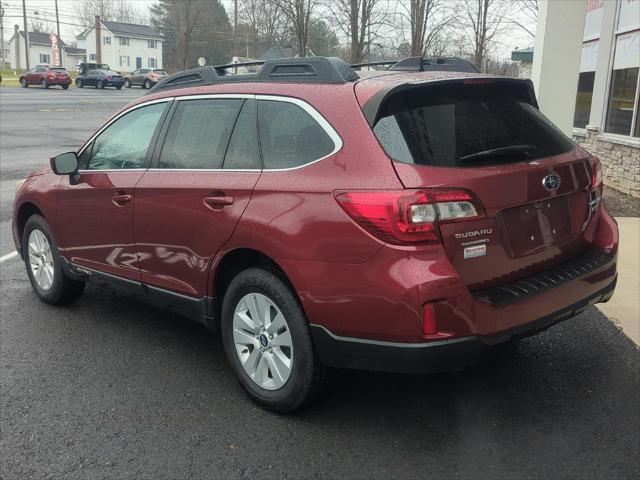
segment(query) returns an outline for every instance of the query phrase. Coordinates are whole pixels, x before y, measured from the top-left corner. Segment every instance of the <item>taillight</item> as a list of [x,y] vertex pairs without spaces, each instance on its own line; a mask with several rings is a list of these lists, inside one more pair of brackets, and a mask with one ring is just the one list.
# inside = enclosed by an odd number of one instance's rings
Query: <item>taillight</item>
[[593,190],[598,189],[602,195],[603,187],[603,181],[601,164],[600,160],[596,157],[592,157],[592,172],[591,187]]
[[438,328],[435,309],[433,303],[428,303],[423,306],[423,335],[427,336],[436,334],[438,332]]
[[51,80],[55,80],[56,76],[55,78],[55,75],[51,74],[49,76],[48,74],[48,79]]
[[436,243],[440,241],[438,230],[438,222],[446,222],[480,216],[482,212],[479,202],[470,192],[460,189],[438,189],[346,192],[336,192],[336,199],[345,212],[367,231],[385,242],[398,245]]
[[112,76],[107,76],[106,79],[110,81],[111,79],[112,81]]

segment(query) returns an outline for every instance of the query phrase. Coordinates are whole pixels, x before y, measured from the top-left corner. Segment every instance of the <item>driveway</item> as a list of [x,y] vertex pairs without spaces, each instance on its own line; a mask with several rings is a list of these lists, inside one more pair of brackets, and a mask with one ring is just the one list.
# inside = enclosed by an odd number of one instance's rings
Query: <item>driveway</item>
[[[54,478],[166,479],[171,478],[500,478],[637,478],[640,474],[640,351],[614,324],[594,308],[512,348],[495,354],[476,366],[457,373],[415,377],[340,370],[326,396],[311,408],[290,417],[268,413],[250,403],[225,362],[220,339],[200,326],[101,287],[89,286],[84,296],[74,305],[55,309],[39,302],[31,291],[22,264],[15,256],[0,263],[0,475],[1,479]],[[0,88],[1,165],[1,257],[11,251],[9,220],[15,180],[34,167],[46,163],[49,155],[74,148],[119,107],[141,92],[47,91]]]

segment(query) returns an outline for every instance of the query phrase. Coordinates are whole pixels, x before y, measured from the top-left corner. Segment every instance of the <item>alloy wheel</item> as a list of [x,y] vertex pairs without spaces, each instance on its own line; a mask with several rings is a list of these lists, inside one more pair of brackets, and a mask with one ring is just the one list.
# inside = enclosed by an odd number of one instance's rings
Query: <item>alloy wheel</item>
[[47,238],[42,231],[35,229],[30,232],[28,243],[28,252],[29,264],[33,277],[39,288],[43,290],[48,290],[53,286],[55,271],[53,261],[53,257],[50,244]]
[[234,311],[233,322],[233,336],[236,352],[244,370],[251,380],[260,387],[267,390],[278,390],[285,385],[291,374],[293,363],[293,344],[289,327],[284,316],[276,304],[266,296],[260,293],[248,293],[238,303]]

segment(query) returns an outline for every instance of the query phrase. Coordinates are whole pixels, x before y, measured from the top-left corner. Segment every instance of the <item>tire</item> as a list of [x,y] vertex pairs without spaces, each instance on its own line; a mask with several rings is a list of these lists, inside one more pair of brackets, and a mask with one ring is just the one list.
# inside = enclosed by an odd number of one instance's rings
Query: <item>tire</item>
[[61,85],[63,90],[67,90],[69,87],[69,85]]
[[144,90],[145,89],[150,89],[152,86],[150,80],[146,79],[143,85]]
[[125,80],[125,83],[124,84],[126,88],[131,88],[132,85],[131,84],[130,80]]
[[[323,392],[329,382],[330,370],[321,364],[314,350],[308,323],[297,296],[282,278],[271,271],[260,268],[251,268],[241,272],[232,280],[224,296],[221,325],[223,343],[226,355],[241,384],[253,401],[267,409],[283,413],[292,412],[307,405]],[[262,299],[263,306],[268,305],[271,327],[278,328],[279,335],[267,329],[260,330],[257,324],[244,323],[234,320],[236,310],[244,312],[244,317],[253,322],[248,301],[253,298]],[[284,316],[284,323],[273,321],[278,311]],[[257,315],[260,319],[265,310],[258,300],[257,308],[262,311]],[[285,373],[277,377],[271,365]],[[289,360],[290,368],[288,372],[285,363],[281,359]],[[269,370],[260,369],[263,362]],[[253,378],[246,372],[254,370]],[[286,376],[285,381],[275,379]],[[236,337],[238,331],[245,332]],[[259,371],[268,373],[261,376]],[[258,367],[253,369],[250,365]]]
[[118,86],[116,86],[117,91],[118,90],[121,90],[122,89],[122,85]]
[[[71,279],[65,275],[62,266],[62,261],[48,223],[42,216],[36,214],[31,216],[26,222],[22,237],[22,250],[25,264],[30,282],[37,296],[45,303],[55,305],[70,303],[79,297],[84,291],[85,283]],[[49,255],[38,253],[37,244],[44,247],[39,252],[46,252],[48,248],[44,246],[43,237],[48,244]],[[36,263],[35,273],[32,264],[41,258],[40,269]],[[39,277],[37,271],[44,272]],[[47,279],[50,279],[50,285],[48,285]]]
[[26,79],[25,78],[21,78],[23,79],[20,79],[20,83],[23,88],[28,88],[29,85]]
[[103,82],[102,81],[98,81],[96,85],[96,88],[100,89],[104,89],[105,87]]
[[83,86],[84,86],[82,81],[80,80],[76,80],[76,86],[79,88],[83,88]]
[[42,79],[44,80],[41,80],[40,85],[42,89],[48,89],[49,87],[49,86],[46,80]]

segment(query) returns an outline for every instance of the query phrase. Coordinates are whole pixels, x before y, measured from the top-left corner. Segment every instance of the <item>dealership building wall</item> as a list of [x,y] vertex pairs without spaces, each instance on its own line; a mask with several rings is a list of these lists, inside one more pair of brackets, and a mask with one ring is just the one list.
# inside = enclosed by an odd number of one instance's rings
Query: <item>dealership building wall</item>
[[573,137],[582,146],[602,161],[605,184],[640,199],[640,0],[587,0],[583,36],[582,51],[573,123]]

